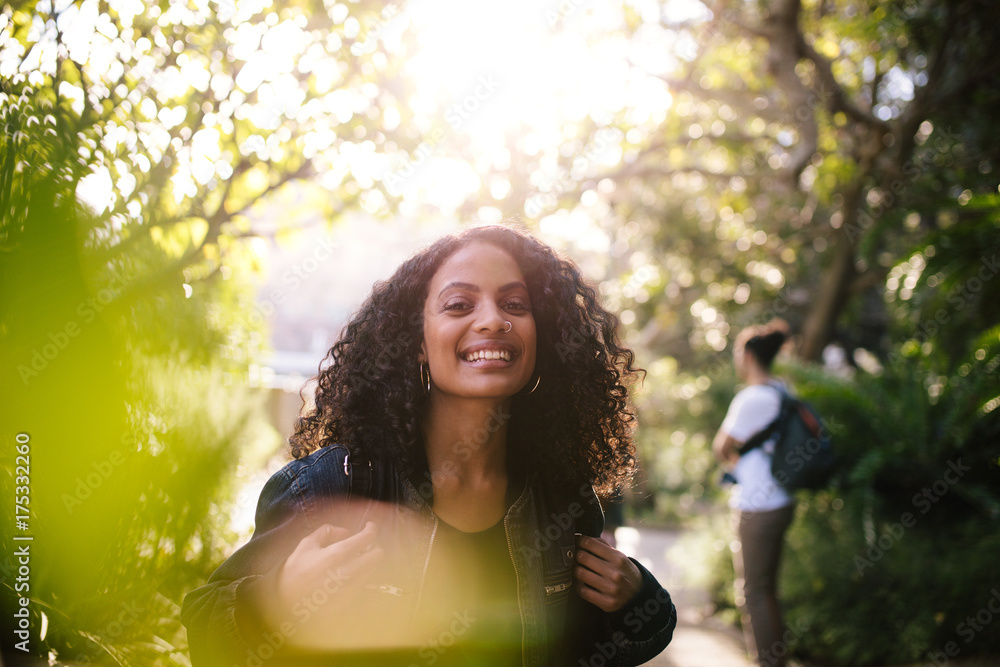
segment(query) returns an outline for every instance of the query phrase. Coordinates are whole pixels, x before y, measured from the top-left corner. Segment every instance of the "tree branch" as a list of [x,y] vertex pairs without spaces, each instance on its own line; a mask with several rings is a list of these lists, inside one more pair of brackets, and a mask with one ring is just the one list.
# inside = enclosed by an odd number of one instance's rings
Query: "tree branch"
[[740,175],[736,173],[722,172],[716,172],[697,166],[688,166],[673,168],[666,168],[655,166],[638,167],[634,164],[626,166],[614,173],[606,174],[601,177],[616,180],[634,177],[656,176],[663,177],[682,174],[697,174],[713,180],[727,181]]
[[792,122],[798,130],[799,142],[791,153],[789,163],[783,170],[784,183],[791,189],[796,188],[801,171],[807,166],[818,146],[819,133],[814,111],[816,100],[814,93],[803,83],[795,69],[801,55],[800,44],[804,41],[798,26],[799,14],[801,10],[800,0],[784,0],[772,4],[770,28],[768,38],[770,48],[767,55],[767,67],[787,98]]
[[209,219],[209,224],[220,224],[237,216],[242,215],[259,200],[275,190],[292,181],[308,178],[313,174],[311,161],[305,160],[295,171],[286,173],[270,184],[254,198],[249,200],[237,209],[232,211],[227,211],[224,200]]
[[[889,124],[861,108],[849,100],[843,88],[836,80],[833,74],[831,62],[816,51],[814,47],[805,42],[803,36],[799,33],[799,46],[804,56],[814,63],[818,81],[818,89],[816,93],[831,113],[842,112],[854,120],[863,124],[880,128],[884,131],[890,131]],[[873,84],[873,94],[872,99],[874,104],[877,84]]]
[[888,268],[877,266],[868,269],[855,277],[848,287],[848,291],[852,296],[862,293],[884,281],[888,273]]

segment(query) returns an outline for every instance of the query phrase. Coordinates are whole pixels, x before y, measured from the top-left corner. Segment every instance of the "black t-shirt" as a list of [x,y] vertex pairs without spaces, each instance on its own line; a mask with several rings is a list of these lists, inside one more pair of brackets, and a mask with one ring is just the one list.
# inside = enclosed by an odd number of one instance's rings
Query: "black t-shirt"
[[489,665],[520,664],[522,635],[521,620],[517,597],[517,580],[509,549],[503,520],[483,531],[470,533],[461,531],[438,519],[438,526],[433,542],[425,581],[421,611],[431,635],[418,652],[421,658],[439,665],[466,664]]

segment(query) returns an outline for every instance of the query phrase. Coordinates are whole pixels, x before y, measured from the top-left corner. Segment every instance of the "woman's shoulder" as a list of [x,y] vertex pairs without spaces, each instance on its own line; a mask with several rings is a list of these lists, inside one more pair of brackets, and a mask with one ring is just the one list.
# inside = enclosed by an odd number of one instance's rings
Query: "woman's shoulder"
[[263,497],[275,497],[283,495],[289,495],[299,498],[314,496],[337,496],[350,494],[352,466],[350,449],[342,444],[335,443],[320,447],[307,455],[290,461],[272,475],[265,486]]
[[291,513],[310,516],[331,507],[342,501],[351,502],[355,496],[369,496],[373,484],[371,468],[367,460],[357,462],[347,445],[335,443],[323,446],[303,457],[290,461],[272,475],[265,484],[258,503],[258,514],[262,516],[286,516]]
[[331,445],[316,450],[304,457],[290,461],[270,476],[261,490],[255,516],[256,532],[265,532],[286,522],[292,517],[301,518],[309,513],[317,498],[323,496],[337,497],[350,493],[350,484],[344,472],[344,463],[347,459],[348,451],[345,446]]
[[294,482],[303,476],[332,475],[341,474],[345,476],[349,473],[350,451],[346,445],[335,443],[323,446],[300,458],[291,460],[275,473],[275,476],[279,476],[290,482]]

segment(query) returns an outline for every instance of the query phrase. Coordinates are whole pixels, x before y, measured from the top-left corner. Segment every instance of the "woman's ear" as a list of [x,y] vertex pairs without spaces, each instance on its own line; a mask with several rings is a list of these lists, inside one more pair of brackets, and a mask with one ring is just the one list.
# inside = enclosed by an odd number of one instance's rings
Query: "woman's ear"
[[420,349],[417,356],[418,363],[426,363],[427,359],[426,348],[426,343],[422,339]]

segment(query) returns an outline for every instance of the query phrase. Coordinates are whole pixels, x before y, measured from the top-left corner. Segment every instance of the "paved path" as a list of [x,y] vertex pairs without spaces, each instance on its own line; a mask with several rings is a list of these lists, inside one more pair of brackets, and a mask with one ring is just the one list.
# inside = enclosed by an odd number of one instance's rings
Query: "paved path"
[[[692,586],[685,580],[682,564],[693,556],[684,552],[679,541],[683,531],[625,527],[615,531],[619,549],[643,563],[670,593],[678,612],[678,624],[670,644],[656,659],[644,664],[654,667],[756,667],[746,656],[741,633],[736,629],[710,616],[711,606],[707,592]],[[996,667],[1000,662],[996,656],[948,659],[948,667]],[[925,667],[930,662],[920,662],[894,667]],[[802,663],[792,660],[789,664],[793,667],[801,667]]]
[[710,604],[707,592],[692,587],[685,582],[681,565],[685,556],[678,547],[681,531],[624,527],[615,531],[619,549],[643,563],[670,593],[678,612],[678,625],[670,644],[660,656],[645,664],[656,667],[754,667],[746,656],[741,636],[738,631],[708,616]]

